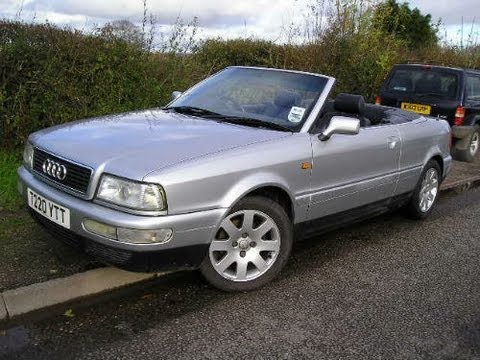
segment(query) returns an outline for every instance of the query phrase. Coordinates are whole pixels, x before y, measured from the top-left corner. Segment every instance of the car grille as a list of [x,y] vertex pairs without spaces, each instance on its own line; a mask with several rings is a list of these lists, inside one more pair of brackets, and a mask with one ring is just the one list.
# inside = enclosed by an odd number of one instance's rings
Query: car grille
[[117,265],[127,264],[132,258],[132,252],[125,250],[117,249],[110,247],[105,246],[101,244],[91,241],[86,242],[85,252],[93,256],[102,261],[110,264]]
[[61,226],[56,224],[44,217],[40,215],[36,212],[30,209],[30,214],[41,226],[45,228],[50,235],[54,238],[62,241],[68,245],[78,249],[83,249],[84,245],[82,238],[65,228]]
[[[65,160],[45,152],[39,149],[34,149],[33,164],[33,170],[44,177],[58,185],[75,191],[85,195],[88,189],[92,172],[90,168]],[[66,167],[67,174],[64,180],[60,180],[48,174],[43,171],[43,164],[48,159]]]

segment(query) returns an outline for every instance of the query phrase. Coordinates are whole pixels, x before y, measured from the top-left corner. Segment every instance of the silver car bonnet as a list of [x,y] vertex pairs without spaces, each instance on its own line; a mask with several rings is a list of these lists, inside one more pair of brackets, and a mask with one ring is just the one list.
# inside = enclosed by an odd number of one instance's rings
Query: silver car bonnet
[[91,167],[97,172],[105,172],[132,179],[141,180],[147,173],[188,160],[250,144],[267,141],[291,135],[290,133],[229,124],[157,110],[149,110],[72,122],[38,131],[29,138],[33,145],[51,153]]

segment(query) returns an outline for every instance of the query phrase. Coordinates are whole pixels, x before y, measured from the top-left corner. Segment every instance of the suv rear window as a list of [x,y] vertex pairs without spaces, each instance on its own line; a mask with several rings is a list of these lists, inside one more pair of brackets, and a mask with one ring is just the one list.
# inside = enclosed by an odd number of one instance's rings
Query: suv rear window
[[419,68],[413,68],[411,69],[398,69],[394,70],[387,85],[387,91],[392,92],[404,93],[414,95],[431,95],[451,99],[455,99],[457,96],[458,83],[459,79],[458,75],[456,74],[439,69],[433,69],[429,68],[425,69]]

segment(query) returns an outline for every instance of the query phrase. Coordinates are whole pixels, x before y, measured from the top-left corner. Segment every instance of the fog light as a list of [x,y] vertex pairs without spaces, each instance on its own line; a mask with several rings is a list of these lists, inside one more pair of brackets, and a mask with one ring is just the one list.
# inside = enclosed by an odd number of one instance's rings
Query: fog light
[[171,240],[173,233],[173,229],[164,229],[144,230],[134,229],[118,228],[96,221],[89,219],[84,219],[83,224],[85,230],[96,235],[123,242],[135,244],[162,244]]
[[160,244],[168,242],[171,239],[173,232],[171,229],[144,230],[119,228],[117,230],[117,238],[119,241],[131,243],[136,244]]
[[115,227],[92,220],[88,219],[83,220],[83,225],[86,230],[94,234],[106,237],[112,239],[117,239],[117,230]]

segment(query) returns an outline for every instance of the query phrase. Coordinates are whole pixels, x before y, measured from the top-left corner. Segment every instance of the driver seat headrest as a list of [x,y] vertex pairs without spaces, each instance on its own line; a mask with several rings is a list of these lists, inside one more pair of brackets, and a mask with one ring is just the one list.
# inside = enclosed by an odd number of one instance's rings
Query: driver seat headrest
[[339,93],[334,101],[334,107],[336,111],[344,112],[351,114],[363,114],[365,110],[365,101],[363,96],[344,93]]

